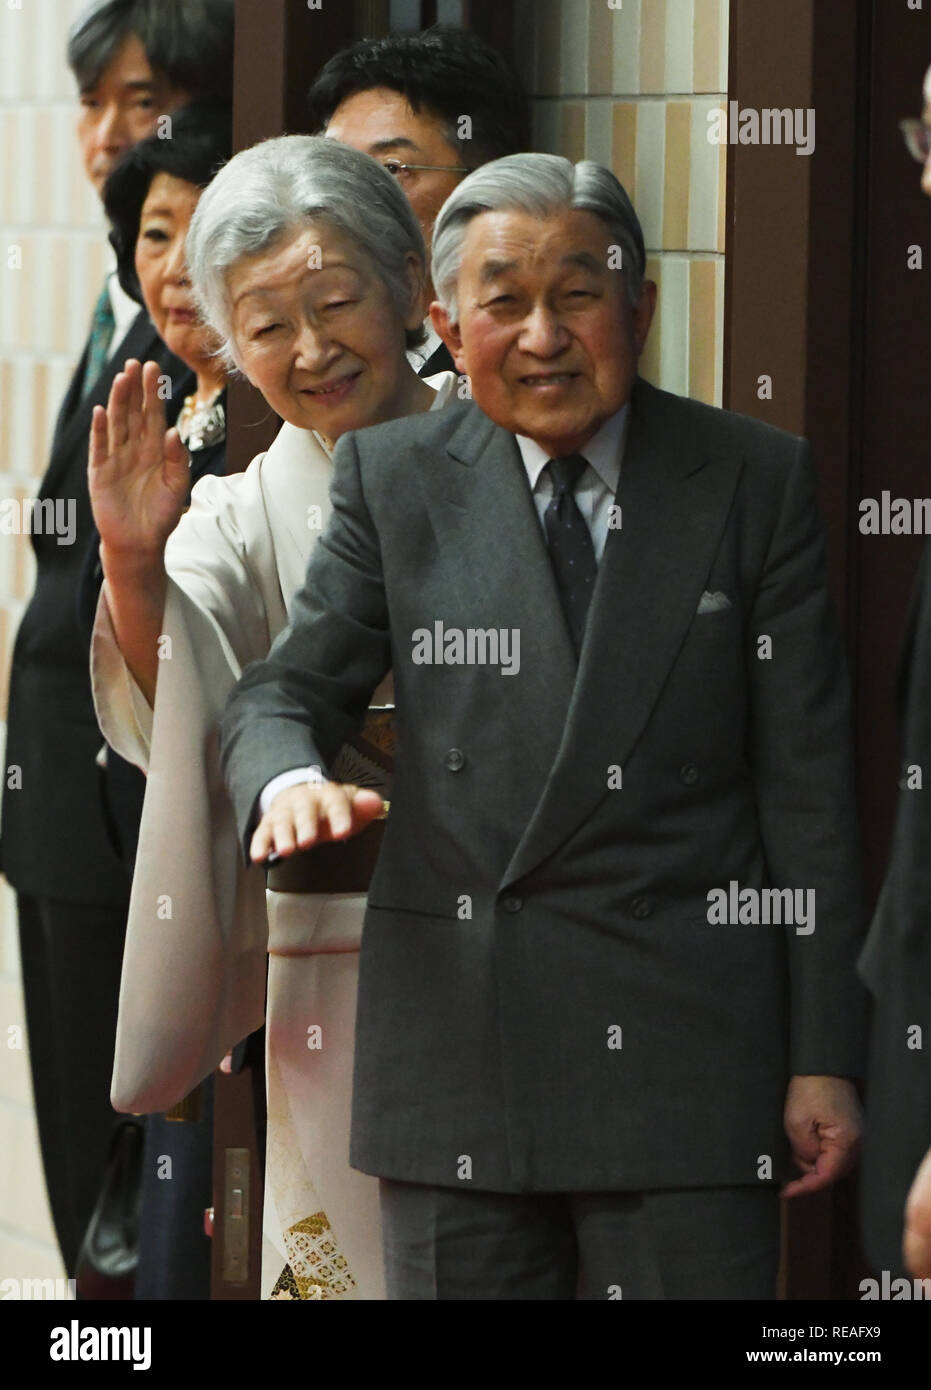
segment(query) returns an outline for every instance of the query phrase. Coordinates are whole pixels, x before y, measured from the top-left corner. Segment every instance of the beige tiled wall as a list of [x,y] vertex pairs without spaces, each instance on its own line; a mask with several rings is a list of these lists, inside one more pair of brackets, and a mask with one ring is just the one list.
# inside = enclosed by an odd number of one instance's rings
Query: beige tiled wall
[[[55,415],[84,339],[105,266],[106,242],[100,207],[80,168],[74,134],[76,103],[73,82],[63,57],[68,26],[87,0],[0,0],[0,499],[34,495],[44,472]],[[13,895],[0,879],[0,1278],[58,1278],[64,1275],[51,1227],[35,1129],[27,1049],[11,1046],[24,1024]],[[34,582],[31,552],[27,537],[0,534],[0,718],[5,719],[10,650],[15,629]],[[11,268],[21,256],[22,269]]]
[[641,220],[648,252],[648,274],[659,286],[657,314],[642,365],[643,375],[660,386],[716,404],[722,403],[725,147],[707,143],[708,112],[726,101],[728,0],[561,0],[527,0],[518,7],[517,49],[533,102],[535,148],[575,159],[590,158],[611,166],[630,194]]

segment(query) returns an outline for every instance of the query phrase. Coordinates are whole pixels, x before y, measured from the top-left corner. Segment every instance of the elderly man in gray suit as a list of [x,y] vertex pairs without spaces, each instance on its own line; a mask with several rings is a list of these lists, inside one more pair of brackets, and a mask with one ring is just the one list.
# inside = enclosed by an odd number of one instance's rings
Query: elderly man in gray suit
[[376,684],[393,670],[398,752],[386,834],[369,893],[358,993],[351,1163],[381,1178],[388,1295],[397,1298],[767,1298],[775,1294],[780,1183],[794,1193],[823,1187],[850,1169],[858,1141],[863,998],[853,970],[862,921],[844,654],[828,595],[807,445],[768,426],[653,389],[636,372],[655,307],[638,220],[620,183],[600,165],[526,153],[496,161],[471,174],[445,203],[434,230],[435,321],[474,397],[441,412],[344,435],[335,454],[332,521],[315,550],[288,629],[242,680],[223,721],[223,766],[254,862],[360,832],[382,808],[376,793],[326,781],[321,772],[361,720]]

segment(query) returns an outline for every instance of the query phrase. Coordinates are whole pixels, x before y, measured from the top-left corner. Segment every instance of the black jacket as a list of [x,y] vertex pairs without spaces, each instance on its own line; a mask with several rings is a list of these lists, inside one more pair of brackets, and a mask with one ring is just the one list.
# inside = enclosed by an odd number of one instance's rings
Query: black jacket
[[93,405],[106,403],[113,379],[128,357],[157,361],[172,380],[169,421],[175,420],[185,394],[193,388],[193,375],[160,341],[145,311],[140,311],[88,397],[81,400],[87,346],[66,394],[55,429],[50,461],[39,495],[74,508],[74,543],[59,545],[55,534],[32,534],[37,564],[36,588],[18,629],[11,669],[0,857],[4,874],[18,893],[115,906],[128,900],[130,879],[107,834],[96,757],[102,743],[91,696],[87,631],[78,614],[77,597],[94,530],[87,485],[88,438]]
[[900,795],[887,872],[859,968],[874,997],[866,1103],[866,1120],[860,1194],[865,1253],[876,1269],[905,1275],[901,1252],[905,1202],[920,1161],[931,1144],[931,802],[931,600],[931,546],[926,546],[917,576],[899,678],[902,774]]

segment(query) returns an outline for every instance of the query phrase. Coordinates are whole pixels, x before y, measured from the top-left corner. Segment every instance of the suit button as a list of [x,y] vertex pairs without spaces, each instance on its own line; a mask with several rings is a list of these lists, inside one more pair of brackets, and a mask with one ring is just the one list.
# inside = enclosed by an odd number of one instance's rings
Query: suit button
[[634,899],[631,905],[631,911],[634,918],[639,919],[645,919],[650,915],[652,910],[651,905],[648,899],[643,897],[639,897]]
[[693,785],[699,780],[699,771],[696,765],[692,763],[687,763],[680,768],[679,775],[682,782],[687,785]]
[[515,914],[521,911],[523,906],[523,899],[517,896],[506,896],[501,901],[501,906],[508,914]]
[[452,772],[457,772],[462,769],[466,761],[464,753],[459,749],[454,748],[448,751],[445,758],[445,764],[448,770]]

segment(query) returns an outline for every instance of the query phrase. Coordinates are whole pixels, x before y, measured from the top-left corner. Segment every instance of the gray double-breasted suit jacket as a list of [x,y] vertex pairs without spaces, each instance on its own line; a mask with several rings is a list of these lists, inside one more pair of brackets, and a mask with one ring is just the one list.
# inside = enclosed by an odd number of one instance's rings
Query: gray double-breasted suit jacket
[[[398,744],[390,817],[368,898],[360,967],[350,1162],[365,1171],[406,1180],[507,1191],[648,1188],[777,1182],[787,1169],[782,1110],[790,1073],[856,1075],[861,1065],[863,995],[853,969],[862,920],[845,656],[828,595],[807,445],[773,428],[636,383],[616,504],[577,665],[517,442],[471,403],[347,435],[336,449],[332,521],[315,549],[289,628],[233,692],[223,725],[223,763],[244,838],[254,824],[260,789],[281,770],[330,761],[387,670],[394,670]],[[816,907],[813,926],[709,923],[709,891],[788,888]],[[520,668],[505,674],[488,642],[473,644],[471,664],[457,664],[454,631],[517,631]]]

